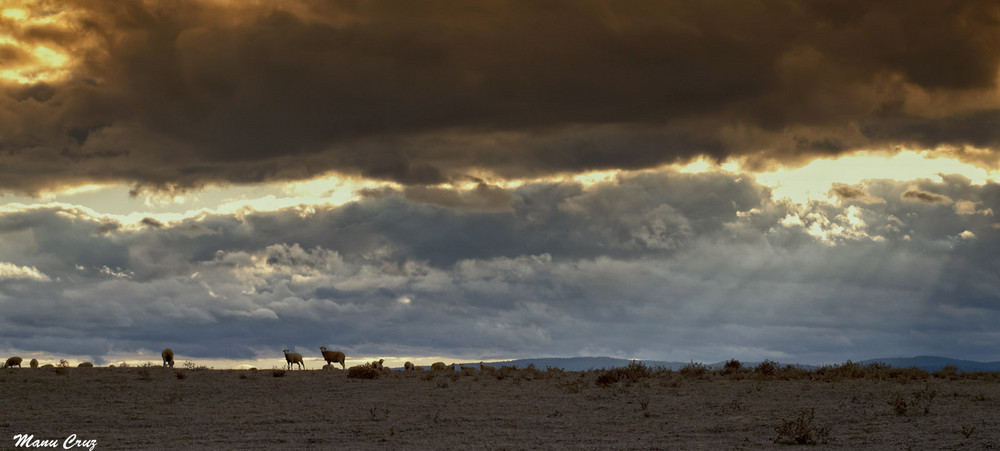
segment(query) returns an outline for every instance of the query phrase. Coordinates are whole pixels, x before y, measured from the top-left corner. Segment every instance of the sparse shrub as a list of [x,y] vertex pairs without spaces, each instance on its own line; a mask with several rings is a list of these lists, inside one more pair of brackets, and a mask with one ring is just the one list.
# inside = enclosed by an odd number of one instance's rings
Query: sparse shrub
[[186,379],[187,375],[182,371],[177,371],[176,370],[175,375],[176,378],[181,380]]
[[803,411],[798,417],[788,420],[783,420],[781,425],[776,428],[777,436],[774,440],[774,443],[790,445],[812,445],[825,443],[829,435],[829,428],[820,426],[814,424],[815,416],[814,408],[807,411]]
[[934,372],[933,375],[938,378],[944,378],[948,379],[953,380],[958,378],[958,368],[954,365],[946,365],[939,370]]
[[754,370],[754,372],[762,376],[768,377],[772,376],[776,373],[777,369],[777,365],[774,361],[766,360],[759,364]]
[[68,361],[65,359],[61,359],[59,364],[58,366],[63,368],[67,368],[70,366]]
[[272,376],[275,377],[284,377],[286,373],[285,369],[276,368],[272,368]]
[[708,373],[708,368],[705,364],[693,361],[688,364],[682,367],[679,371],[680,375],[687,377],[700,378],[704,376]]
[[933,400],[936,396],[937,392],[929,389],[929,387],[926,387],[922,390],[913,392],[910,398],[904,397],[901,393],[897,393],[887,402],[892,406],[895,413],[900,416],[906,415],[913,412],[918,412],[927,416],[930,412],[930,408]]
[[151,375],[149,369],[145,368],[141,368],[137,373],[139,377],[139,380],[151,380]]
[[732,359],[724,363],[723,370],[723,374],[728,375],[732,375],[740,372],[742,365],[740,361]]
[[348,369],[348,377],[358,379],[376,379],[380,376],[380,372],[376,369],[369,363],[364,365],[354,366]]
[[634,360],[625,367],[618,367],[609,369],[598,376],[594,382],[598,385],[607,387],[618,382],[632,383],[644,378],[649,378],[653,376],[653,371],[647,366],[641,362]]

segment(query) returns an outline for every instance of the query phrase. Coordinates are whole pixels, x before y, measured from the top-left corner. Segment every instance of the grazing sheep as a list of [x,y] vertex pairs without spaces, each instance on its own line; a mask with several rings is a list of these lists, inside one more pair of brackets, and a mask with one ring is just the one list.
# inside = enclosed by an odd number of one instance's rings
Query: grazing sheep
[[460,368],[463,374],[468,375],[475,375],[478,371],[476,367],[472,366],[460,365]]
[[83,362],[78,365],[79,368],[85,368],[83,367],[89,368],[94,367],[94,364],[90,362]]
[[454,371],[455,364],[454,363],[450,365],[446,365],[442,362],[436,362],[431,365],[431,370],[436,371],[444,371],[449,369],[452,371]]
[[329,351],[325,346],[321,346],[320,348],[323,356],[327,364],[338,363],[342,364],[342,369],[346,369],[345,360],[346,362],[346,357],[344,353],[339,351]]
[[44,365],[43,365],[39,368],[54,368],[54,365],[52,364],[46,364]]
[[335,366],[331,364],[328,363],[321,368],[324,370],[334,370],[335,368]]
[[174,364],[174,353],[171,348],[166,348],[161,352],[161,356],[163,360],[163,367],[168,367],[173,368]]
[[492,373],[496,371],[496,367],[491,365],[487,365],[483,362],[481,361],[479,365],[480,365],[480,370],[483,372],[487,372]]
[[413,363],[408,361],[404,363],[404,371],[414,371],[415,369],[415,367]]
[[39,364],[38,360],[33,358],[30,362],[30,367],[33,368],[38,368]]
[[286,360],[288,369],[290,370],[293,364],[299,365],[299,369],[304,369],[304,363],[301,354],[297,353],[290,353],[288,349],[283,350]]
[[381,360],[371,362],[371,366],[376,370],[381,371],[384,369],[383,363],[385,359],[379,359]]
[[22,358],[20,357],[15,356],[7,359],[3,367],[4,368],[11,368],[14,366],[21,368],[21,366]]

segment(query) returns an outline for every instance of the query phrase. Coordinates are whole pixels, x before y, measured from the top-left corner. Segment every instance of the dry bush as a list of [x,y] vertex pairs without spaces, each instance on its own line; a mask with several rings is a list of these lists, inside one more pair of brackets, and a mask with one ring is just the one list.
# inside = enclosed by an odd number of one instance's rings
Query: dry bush
[[684,366],[679,370],[679,374],[686,377],[697,378],[703,377],[709,373],[709,369],[708,366],[702,363],[694,362],[693,361],[688,364]]
[[361,379],[376,379],[380,376],[380,372],[369,363],[357,366],[353,366],[348,369],[348,378]]
[[609,369],[596,377],[595,384],[602,386],[607,387],[619,382],[633,383],[640,379],[653,377],[654,373],[652,369],[641,362],[634,360],[625,367],[618,367]]
[[826,442],[829,436],[829,428],[814,424],[815,417],[814,408],[807,411],[803,411],[798,417],[788,420],[783,420],[781,424],[775,429],[778,434],[773,443],[791,445],[814,445]]
[[896,393],[888,402],[898,416],[902,416],[913,413],[925,415],[929,415],[931,405],[938,392],[931,390],[928,386],[921,390],[912,392],[912,396],[907,397],[900,393]]
[[272,376],[275,377],[284,377],[286,373],[286,369],[272,368]]
[[937,378],[942,378],[951,380],[955,380],[959,378],[958,373],[958,368],[954,365],[946,365],[939,370],[932,373]]
[[741,361],[734,359],[732,359],[724,363],[722,370],[722,374],[728,376],[733,376],[738,375],[741,371],[743,367]]
[[768,377],[773,376],[776,372],[778,368],[776,363],[769,360],[765,360],[759,364],[755,367],[754,372],[760,376]]
[[187,375],[182,371],[176,371],[175,374],[176,378],[181,380],[186,379]]
[[143,369],[139,369],[137,373],[139,377],[137,378],[140,380],[144,380],[148,381],[151,380],[151,374],[148,368],[141,368]]

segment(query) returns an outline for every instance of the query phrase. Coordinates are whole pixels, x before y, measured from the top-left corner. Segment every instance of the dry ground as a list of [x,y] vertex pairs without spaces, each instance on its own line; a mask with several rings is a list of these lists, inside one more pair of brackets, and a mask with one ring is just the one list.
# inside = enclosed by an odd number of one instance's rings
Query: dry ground
[[[97,439],[97,450],[128,449],[318,449],[357,448],[406,449],[840,449],[976,449],[1000,447],[1000,381],[995,374],[972,378],[929,377],[918,379],[835,378],[831,379],[766,377],[747,371],[738,374],[659,372],[643,378],[597,383],[604,372],[553,372],[525,370],[506,376],[395,372],[374,380],[348,378],[346,371],[289,371],[277,378],[274,371],[132,368],[7,369],[0,371],[0,449],[14,449],[14,434],[33,434],[36,439],[62,440],[74,433],[80,439]],[[797,440],[819,442],[811,446],[792,444]]]

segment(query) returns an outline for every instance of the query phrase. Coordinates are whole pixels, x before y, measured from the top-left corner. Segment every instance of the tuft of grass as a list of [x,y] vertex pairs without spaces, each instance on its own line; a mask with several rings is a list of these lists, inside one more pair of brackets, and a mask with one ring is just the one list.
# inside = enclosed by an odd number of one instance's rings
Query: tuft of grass
[[151,376],[150,372],[148,368],[141,368],[137,373],[139,377],[137,378],[140,380],[144,380],[148,381],[151,380]]
[[272,376],[275,377],[284,377],[286,373],[286,370],[277,368],[272,368]]
[[176,378],[181,380],[186,379],[187,375],[182,371],[177,371],[176,370],[175,375]]
[[814,445],[826,442],[829,436],[829,428],[814,424],[815,416],[814,408],[809,410],[801,412],[798,416],[792,419],[785,420],[776,428],[777,436],[773,443],[789,445]]

